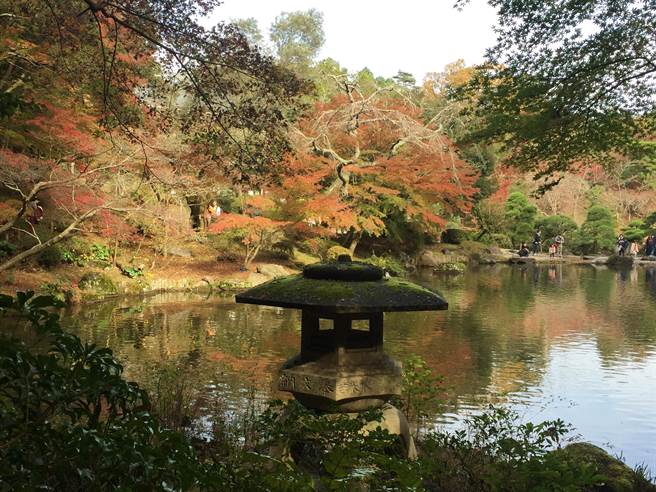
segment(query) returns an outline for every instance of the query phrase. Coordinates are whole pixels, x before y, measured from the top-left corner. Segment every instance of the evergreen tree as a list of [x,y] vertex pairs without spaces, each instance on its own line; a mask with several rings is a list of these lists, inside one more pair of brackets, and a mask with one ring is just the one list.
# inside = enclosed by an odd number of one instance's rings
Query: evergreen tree
[[583,223],[575,240],[575,250],[583,254],[588,254],[602,252],[610,253],[614,251],[616,241],[615,234],[615,219],[609,209],[600,205],[594,205],[588,209],[586,221]]
[[523,242],[529,242],[535,227],[535,217],[537,213],[537,207],[529,203],[527,198],[522,192],[512,192],[509,196],[504,206],[504,214],[508,229],[508,234],[514,246],[519,246]]
[[540,217],[536,222],[536,226],[542,230],[544,240],[553,241],[557,235],[562,235],[567,241],[571,239],[578,229],[577,225],[570,217],[562,215],[555,215],[551,216]]

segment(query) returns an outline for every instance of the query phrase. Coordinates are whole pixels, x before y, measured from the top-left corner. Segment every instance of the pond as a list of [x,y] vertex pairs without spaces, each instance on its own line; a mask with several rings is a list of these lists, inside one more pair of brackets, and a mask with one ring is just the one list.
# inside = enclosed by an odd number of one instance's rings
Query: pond
[[[385,316],[385,350],[400,361],[411,355],[420,355],[436,373],[444,375],[455,399],[445,412],[435,416],[435,424],[453,428],[468,413],[476,412],[490,403],[512,406],[528,421],[560,418],[574,425],[579,436],[623,456],[630,465],[645,464],[656,472],[656,268],[640,268],[618,272],[601,267],[561,265],[541,266],[497,266],[479,268],[458,276],[418,275],[412,280],[440,291],[450,301],[449,311],[421,313],[390,313]],[[282,395],[275,390],[276,373],[281,363],[300,347],[300,311],[236,304],[232,298],[194,294],[164,294],[142,299],[130,298],[79,307],[64,316],[64,324],[85,340],[111,347],[124,364],[127,378],[143,382],[164,364],[189,366],[204,389],[220,395],[235,412],[253,397],[261,401]]]

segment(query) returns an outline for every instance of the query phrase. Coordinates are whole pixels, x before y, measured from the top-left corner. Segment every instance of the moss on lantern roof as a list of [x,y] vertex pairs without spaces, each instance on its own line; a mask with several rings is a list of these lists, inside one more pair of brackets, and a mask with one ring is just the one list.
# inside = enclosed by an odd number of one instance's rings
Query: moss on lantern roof
[[236,302],[292,308],[314,310],[326,313],[365,313],[399,311],[445,310],[449,304],[439,294],[408,281],[394,278],[375,280],[343,280],[308,278],[302,275],[294,275],[269,281],[236,296]]

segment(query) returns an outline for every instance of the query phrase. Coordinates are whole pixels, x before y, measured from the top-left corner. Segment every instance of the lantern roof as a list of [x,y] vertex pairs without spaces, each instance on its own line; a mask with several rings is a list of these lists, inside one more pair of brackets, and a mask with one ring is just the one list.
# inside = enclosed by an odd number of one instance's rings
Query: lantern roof
[[361,314],[382,312],[444,310],[448,307],[447,301],[438,293],[405,280],[394,278],[384,278],[382,269],[367,263],[351,261],[349,256],[339,258],[337,262],[311,264],[305,267],[303,273],[275,279],[252,288],[236,296],[236,302],[309,310],[327,314]]

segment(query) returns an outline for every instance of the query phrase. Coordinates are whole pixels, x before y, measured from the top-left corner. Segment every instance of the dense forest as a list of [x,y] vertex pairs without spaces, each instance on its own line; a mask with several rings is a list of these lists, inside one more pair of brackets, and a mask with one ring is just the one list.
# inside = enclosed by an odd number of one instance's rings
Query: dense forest
[[[557,66],[572,73],[558,95],[540,94],[536,80],[518,81],[522,60],[503,48],[516,34],[509,25],[498,27],[499,43],[486,66],[468,67],[458,60],[418,81],[402,70],[393,78],[378,77],[366,68],[351,74],[333,59],[317,59],[324,40],[321,13],[315,10],[281,13],[270,27],[268,43],[253,18],[205,28],[190,20],[213,10],[214,2],[151,5],[143,12],[129,2],[114,3],[68,0],[55,6],[45,2],[2,2],[1,110],[0,271],[28,261],[46,267],[109,258],[127,272],[152,259],[154,265],[173,248],[194,238],[223,260],[247,267],[261,253],[323,257],[331,247],[342,247],[362,256],[409,256],[438,241],[446,229],[461,229],[462,237],[505,248],[517,248],[541,227],[546,238],[565,235],[566,249],[578,254],[613,251],[618,232],[641,244],[656,223],[656,165],[651,128],[653,118],[646,107],[617,107],[651,102],[635,81],[651,84],[650,65],[597,67],[564,66],[561,58],[526,60],[546,72]],[[610,41],[591,38],[575,48],[600,58]],[[581,83],[601,84],[592,102],[581,100]],[[603,82],[622,68],[638,71],[610,86]],[[562,108],[549,107],[545,95],[556,98]],[[590,115],[565,105],[589,105]],[[595,126],[582,135],[581,118]],[[614,140],[602,136],[613,130]]]

